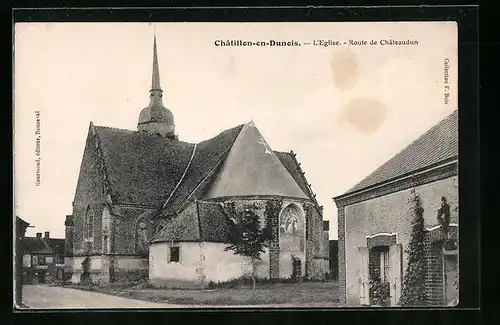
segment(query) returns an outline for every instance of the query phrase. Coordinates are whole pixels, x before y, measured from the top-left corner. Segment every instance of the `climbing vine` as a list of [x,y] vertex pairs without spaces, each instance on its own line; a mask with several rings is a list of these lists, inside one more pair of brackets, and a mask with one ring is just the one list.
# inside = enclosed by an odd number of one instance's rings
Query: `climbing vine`
[[412,221],[411,223],[412,227],[409,245],[405,251],[408,256],[408,260],[407,269],[404,276],[403,290],[400,300],[400,304],[403,306],[421,306],[426,305],[427,299],[425,287],[426,268],[425,261],[425,247],[424,245],[425,233],[423,213],[424,212],[419,195],[412,189],[411,208]]
[[[267,201],[266,202],[264,214],[266,221],[266,226],[264,230],[266,237],[272,240],[278,236],[278,229],[277,225],[279,221],[279,214],[281,210],[282,204],[282,199],[272,199]],[[273,233],[273,219],[276,224],[275,230]]]

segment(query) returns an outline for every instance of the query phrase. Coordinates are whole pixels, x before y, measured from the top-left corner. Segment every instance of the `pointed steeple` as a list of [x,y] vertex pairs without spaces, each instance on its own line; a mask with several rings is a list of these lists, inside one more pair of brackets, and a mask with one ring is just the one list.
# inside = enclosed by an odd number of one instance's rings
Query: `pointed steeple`
[[148,106],[142,110],[139,116],[138,126],[138,130],[148,133],[155,134],[173,139],[176,139],[175,131],[174,118],[172,112],[165,107],[162,102],[163,92],[160,85],[160,80],[158,58],[157,50],[156,33],[154,34],[153,51],[152,85],[150,91],[150,102]]
[[154,35],[153,56],[153,62],[152,79],[152,83],[151,90],[158,90],[162,91],[160,84],[159,66],[158,63],[157,51],[156,34]]

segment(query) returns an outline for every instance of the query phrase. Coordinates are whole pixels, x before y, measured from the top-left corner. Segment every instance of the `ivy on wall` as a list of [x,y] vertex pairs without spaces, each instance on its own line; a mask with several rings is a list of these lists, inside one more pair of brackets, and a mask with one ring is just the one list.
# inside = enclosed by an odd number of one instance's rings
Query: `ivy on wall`
[[[275,239],[278,234],[279,213],[280,213],[282,205],[282,199],[272,199],[266,201],[265,209],[264,214],[266,221],[265,233],[267,237],[271,240]],[[275,232],[272,231],[273,219],[276,223]]]
[[424,209],[423,209],[420,197],[413,188],[411,192],[412,196],[410,200],[411,206],[411,213],[412,219],[411,223],[412,227],[409,245],[405,251],[408,256],[408,260],[407,269],[404,276],[403,290],[400,300],[400,304],[403,306],[421,306],[426,305],[427,299],[425,285],[426,270],[425,259],[425,249],[424,242],[425,236],[424,219],[423,215]]

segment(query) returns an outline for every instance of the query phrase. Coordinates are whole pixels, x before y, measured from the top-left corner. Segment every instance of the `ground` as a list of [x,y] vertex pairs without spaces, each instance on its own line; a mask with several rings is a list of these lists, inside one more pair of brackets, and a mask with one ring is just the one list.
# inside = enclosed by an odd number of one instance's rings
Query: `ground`
[[249,288],[245,287],[235,288],[223,288],[208,290],[155,289],[126,286],[111,286],[89,287],[79,286],[67,287],[40,285],[34,285],[24,286],[23,300],[31,308],[197,308],[226,307],[337,307],[338,295],[337,282],[308,282],[306,283],[278,283],[258,286],[254,292]]

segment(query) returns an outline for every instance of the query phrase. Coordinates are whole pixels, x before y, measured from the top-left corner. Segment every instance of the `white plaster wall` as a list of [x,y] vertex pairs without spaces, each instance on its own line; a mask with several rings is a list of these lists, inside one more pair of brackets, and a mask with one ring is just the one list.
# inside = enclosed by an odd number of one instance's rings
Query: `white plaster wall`
[[150,279],[175,280],[190,281],[195,281],[197,277],[196,269],[200,260],[200,250],[199,243],[193,242],[184,242],[175,244],[180,246],[180,263],[169,263],[168,258],[170,243],[154,243],[150,245],[149,275]]
[[[179,281],[197,281],[199,275],[196,270],[202,267],[202,271],[205,276],[205,281],[221,282],[239,278],[247,272],[251,272],[251,265],[250,260],[235,254],[231,251],[223,251],[228,244],[216,243],[205,243],[185,242],[176,244],[180,246],[180,263],[168,263],[168,253],[171,243],[155,243],[150,246],[150,254],[149,273],[150,279],[174,280]],[[262,258],[256,265],[256,276],[263,278],[269,277],[269,252],[267,248],[261,256]]]
[[[346,279],[347,301],[348,306],[355,306],[359,305],[358,273],[360,260],[358,247],[367,247],[366,237],[379,233],[397,233],[398,243],[402,244],[403,251],[408,246],[412,219],[410,212],[411,205],[408,201],[411,197],[411,189],[401,191],[345,207],[345,221],[346,228],[345,239],[346,261]],[[420,196],[422,205],[424,209],[424,221],[426,229],[438,224],[436,218],[437,212],[441,205],[441,196],[446,197],[450,206],[451,218],[451,223],[458,223],[458,177],[456,176],[423,185],[416,188],[416,193]],[[403,274],[406,270],[407,257],[404,252],[403,257]]]
[[26,254],[24,255],[23,256],[23,266],[26,267],[31,267],[31,256],[30,254]]
[[[250,259],[235,254],[231,251],[224,251],[228,244],[216,243],[203,243],[205,259],[205,265],[204,270],[207,281],[221,282],[239,278],[246,274],[250,275],[251,273],[252,267]],[[261,260],[256,262],[256,276],[260,278],[269,278],[269,251],[266,247],[264,254],[263,252],[261,256]]]

